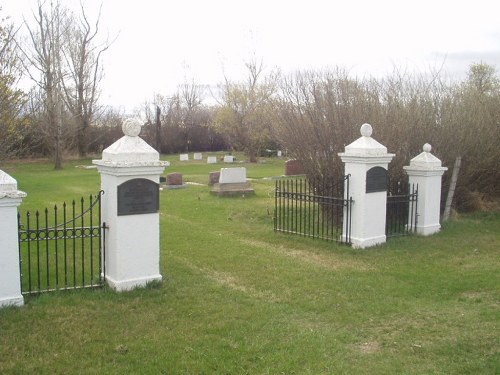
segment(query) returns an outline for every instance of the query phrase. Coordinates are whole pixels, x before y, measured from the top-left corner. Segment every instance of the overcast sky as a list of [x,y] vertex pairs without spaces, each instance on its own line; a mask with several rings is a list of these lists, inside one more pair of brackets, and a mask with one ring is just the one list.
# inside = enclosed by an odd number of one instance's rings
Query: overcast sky
[[[369,0],[171,0],[102,0],[103,4],[101,19],[102,37],[117,38],[103,58],[105,75],[101,100],[104,104],[124,107],[128,112],[157,93],[167,95],[174,93],[178,85],[186,81],[214,85],[223,81],[224,74],[233,79],[243,79],[245,74],[244,61],[256,56],[269,70],[277,66],[286,72],[302,69],[342,66],[358,77],[369,75],[379,76],[389,74],[395,66],[413,72],[424,72],[442,67],[447,75],[463,78],[471,63],[481,61],[493,65],[500,73],[500,1],[496,0],[421,0],[417,1]],[[24,17],[30,23],[33,19],[31,12],[37,0],[0,0],[3,16],[10,15],[15,23],[20,23]],[[83,0],[91,17],[95,17],[101,0]],[[60,0],[63,5],[73,8],[79,4],[79,0]]]

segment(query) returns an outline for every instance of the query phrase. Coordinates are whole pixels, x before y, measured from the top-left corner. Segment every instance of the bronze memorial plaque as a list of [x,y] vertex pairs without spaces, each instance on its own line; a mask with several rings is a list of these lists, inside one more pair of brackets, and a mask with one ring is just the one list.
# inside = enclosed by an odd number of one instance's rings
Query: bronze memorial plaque
[[156,183],[148,179],[137,178],[125,182],[118,186],[117,195],[118,204],[117,207],[118,215],[131,215],[151,213],[157,213],[159,210],[159,184]]
[[367,171],[366,176],[366,193],[380,192],[387,191],[388,183],[388,174],[386,169],[381,167],[373,167]]

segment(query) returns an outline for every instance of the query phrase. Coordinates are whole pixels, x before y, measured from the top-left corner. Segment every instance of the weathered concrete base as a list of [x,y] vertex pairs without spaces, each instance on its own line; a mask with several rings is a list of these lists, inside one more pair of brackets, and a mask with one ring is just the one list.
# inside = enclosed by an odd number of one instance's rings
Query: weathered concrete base
[[162,275],[158,274],[158,275],[149,276],[140,278],[123,280],[116,280],[106,275],[106,280],[109,286],[113,289],[119,292],[124,291],[128,291],[138,287],[145,287],[149,283],[155,281],[162,282]]
[[11,297],[0,299],[0,308],[4,307],[13,306],[20,306],[24,305],[24,299],[22,295],[20,295],[16,297]]
[[177,189],[181,189],[186,188],[189,186],[186,184],[182,184],[180,185],[164,185],[164,188],[168,190]]
[[382,236],[375,237],[369,238],[361,238],[363,239],[351,237],[352,247],[355,248],[362,249],[374,246],[385,243],[386,241],[386,236],[384,235]]
[[417,235],[418,234],[425,236],[431,235],[440,231],[441,227],[440,223],[435,225],[421,226],[417,225],[416,228]]
[[242,183],[218,183],[214,184],[213,188],[210,193],[220,196],[225,196],[246,195],[250,195],[255,194],[254,190],[251,186],[249,182]]

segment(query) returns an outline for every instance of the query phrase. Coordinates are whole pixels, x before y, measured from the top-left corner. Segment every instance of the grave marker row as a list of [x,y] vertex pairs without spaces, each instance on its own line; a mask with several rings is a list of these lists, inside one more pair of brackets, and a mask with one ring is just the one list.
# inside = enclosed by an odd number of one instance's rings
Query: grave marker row
[[[234,156],[232,155],[225,155],[222,160],[225,163],[232,163],[236,160]],[[207,159],[207,164],[215,164],[218,162],[216,156],[208,156]],[[193,156],[193,160],[199,161],[203,160],[203,158],[202,153],[194,153]],[[179,160],[182,161],[189,161],[189,154],[180,154],[179,156]]]

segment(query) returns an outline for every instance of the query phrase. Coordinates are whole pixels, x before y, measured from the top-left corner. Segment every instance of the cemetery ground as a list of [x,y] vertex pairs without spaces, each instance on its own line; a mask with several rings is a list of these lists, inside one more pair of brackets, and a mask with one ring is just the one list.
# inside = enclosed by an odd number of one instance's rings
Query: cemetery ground
[[[248,197],[219,197],[211,195],[207,185],[190,185],[185,189],[161,191],[161,270],[163,282],[129,292],[119,293],[107,289],[49,293],[25,299],[25,307],[0,309],[0,374],[354,374],[494,374],[500,372],[500,213],[478,213],[461,215],[446,223],[441,233],[428,237],[414,236],[395,238],[376,248],[356,250],[344,245],[273,232],[274,181],[262,178],[281,175],[284,169],[282,159],[270,158],[263,163],[234,165],[246,167],[256,194]],[[20,207],[21,212],[49,207],[99,191],[99,175],[95,169],[76,168],[77,165],[91,165],[91,160],[76,160],[67,164],[63,171],[54,171],[50,162],[28,162],[7,164],[1,168],[18,180],[18,188],[29,193]],[[164,173],[181,172],[185,182],[207,183],[208,173],[228,165],[191,161],[182,163],[176,155],[167,158],[172,164]]]

